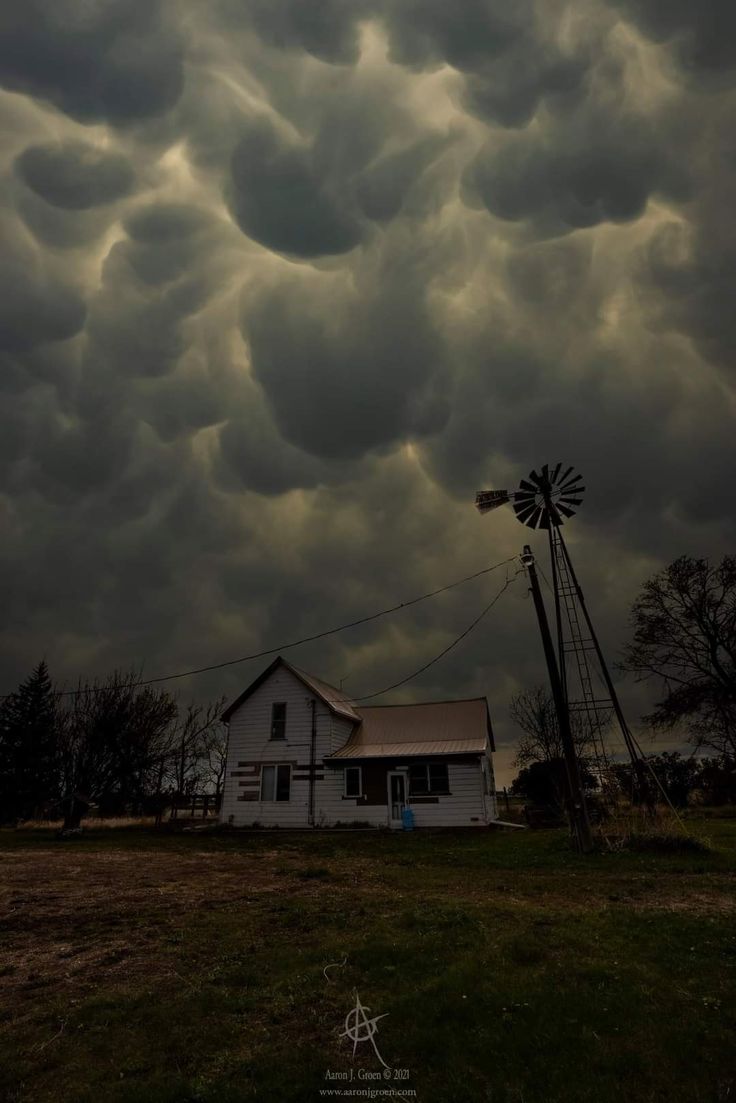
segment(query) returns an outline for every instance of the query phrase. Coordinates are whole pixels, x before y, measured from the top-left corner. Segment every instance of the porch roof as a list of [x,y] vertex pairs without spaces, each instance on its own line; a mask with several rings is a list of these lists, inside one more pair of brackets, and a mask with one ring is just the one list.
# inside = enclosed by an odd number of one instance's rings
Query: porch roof
[[409,756],[446,755],[477,753],[483,753],[487,745],[495,749],[486,698],[401,705],[355,707],[361,722],[341,748],[325,760],[335,760]]

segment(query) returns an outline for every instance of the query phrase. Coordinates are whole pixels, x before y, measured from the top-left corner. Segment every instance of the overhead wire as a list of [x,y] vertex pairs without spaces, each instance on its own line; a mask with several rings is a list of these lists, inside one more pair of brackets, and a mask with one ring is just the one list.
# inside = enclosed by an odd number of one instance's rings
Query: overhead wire
[[[365,624],[414,605],[490,573],[516,560],[516,555],[444,585],[434,590],[366,616],[302,638],[277,645],[243,656],[191,669],[134,681],[119,688],[132,688],[176,680],[227,667],[275,654],[337,634],[348,629]],[[59,690],[58,697],[79,696],[88,690]],[[93,686],[88,688],[93,692],[103,688]],[[0,695],[0,700],[9,698],[12,694]]]
[[535,560],[535,565],[538,573],[542,578],[550,593],[550,594],[554,595],[554,591],[541,566],[538,560]]
[[382,695],[411,681],[427,670],[447,654],[468,635],[481,621],[515,580],[517,575],[522,572],[520,568],[512,577],[507,576],[503,586],[494,597],[464,631],[432,659],[421,667],[402,679],[376,692],[351,699],[356,703],[363,702]]

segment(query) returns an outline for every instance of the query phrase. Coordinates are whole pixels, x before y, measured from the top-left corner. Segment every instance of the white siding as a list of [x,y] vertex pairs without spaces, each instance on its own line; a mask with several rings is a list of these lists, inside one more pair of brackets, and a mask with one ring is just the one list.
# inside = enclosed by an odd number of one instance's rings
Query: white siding
[[[495,797],[484,795],[483,778],[480,763],[453,763],[451,759],[448,763],[449,795],[438,795],[436,804],[409,800],[417,827],[432,826],[482,826],[496,818]],[[342,769],[327,770],[317,789],[319,814],[318,822],[327,827],[338,822],[346,823],[353,822],[368,823],[378,826],[389,826],[386,781],[386,803],[382,805],[362,805],[358,798],[344,798],[344,782]],[[356,766],[361,762],[354,760],[348,764]]]
[[[312,715],[310,702],[315,700],[316,738],[315,759],[318,777],[323,774],[322,759],[332,750],[335,739],[340,737],[333,730],[336,718],[324,704],[313,695],[301,681],[281,666],[242,704],[230,718],[227,767],[220,820],[242,826],[257,823],[265,826],[308,827],[309,782],[306,775],[309,770]],[[260,797],[260,767],[272,763],[290,763],[292,767],[290,801],[267,802],[252,798],[255,793]],[[287,703],[285,740],[270,739],[272,703],[279,701]],[[314,787],[317,794],[322,783],[319,779]]]
[[468,763],[454,763],[450,760],[448,768],[450,795],[444,796],[440,795],[436,804],[410,802],[413,812],[416,826],[481,826],[487,822],[487,815],[483,797],[480,762]]
[[[353,729],[352,721],[336,715],[287,669],[279,666],[230,717],[227,766],[221,814],[222,822],[243,826],[258,824],[264,826],[309,827],[309,777],[312,714],[311,701],[315,702],[316,738],[314,824],[318,827],[330,827],[337,823],[359,822],[388,827],[388,803],[363,805],[358,799],[344,797],[344,770],[324,765],[324,757],[336,751],[347,741]],[[485,795],[481,762],[448,762],[450,795],[438,797],[437,803],[411,803],[416,826],[481,826],[497,817],[491,754],[482,756],[488,771],[491,793]],[[260,801],[260,777],[263,764],[289,763],[291,767],[290,801]],[[284,740],[271,740],[271,711],[273,702],[286,701],[286,729]]]
[[330,748],[328,753],[334,753],[338,750],[346,743],[352,732],[355,726],[354,722],[346,718],[330,713]]
[[[354,823],[367,824],[384,827],[388,827],[388,806],[386,789],[386,803],[382,805],[367,805],[359,803],[358,798],[344,798],[344,773],[341,767],[326,769],[324,780],[319,784],[318,797],[320,820],[324,826],[331,826],[337,823]],[[360,766],[360,761],[355,760],[345,763],[352,766]]]

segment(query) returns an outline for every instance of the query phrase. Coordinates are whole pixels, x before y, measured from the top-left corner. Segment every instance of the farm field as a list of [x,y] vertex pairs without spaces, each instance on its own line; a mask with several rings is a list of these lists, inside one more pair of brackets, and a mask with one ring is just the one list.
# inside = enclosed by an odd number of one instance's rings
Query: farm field
[[[148,827],[92,830],[79,840],[57,841],[49,830],[0,831],[2,954],[0,965],[0,1098],[8,1103],[228,1103],[245,1100],[308,1102],[329,1098],[368,1098],[387,1088],[420,1103],[577,1103],[581,1101],[731,1103],[736,1095],[736,819],[714,816],[690,823],[713,845],[711,853],[609,853],[580,858],[569,852],[565,832],[299,833],[160,833]],[[378,1022],[374,1041],[384,1061],[403,1078],[388,1079],[369,1039],[354,1045],[341,1034],[357,996]]]

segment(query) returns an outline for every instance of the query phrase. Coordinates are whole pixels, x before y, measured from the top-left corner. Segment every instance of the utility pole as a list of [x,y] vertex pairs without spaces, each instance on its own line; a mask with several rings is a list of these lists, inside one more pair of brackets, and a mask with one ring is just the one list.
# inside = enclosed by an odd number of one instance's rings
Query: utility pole
[[527,571],[540,630],[563,750],[566,772],[568,795],[568,812],[571,830],[576,848],[580,853],[589,853],[593,848],[590,824],[581,779],[579,765],[570,728],[569,714],[543,600],[536,572],[534,556],[529,545],[525,545],[521,559],[522,565]]

